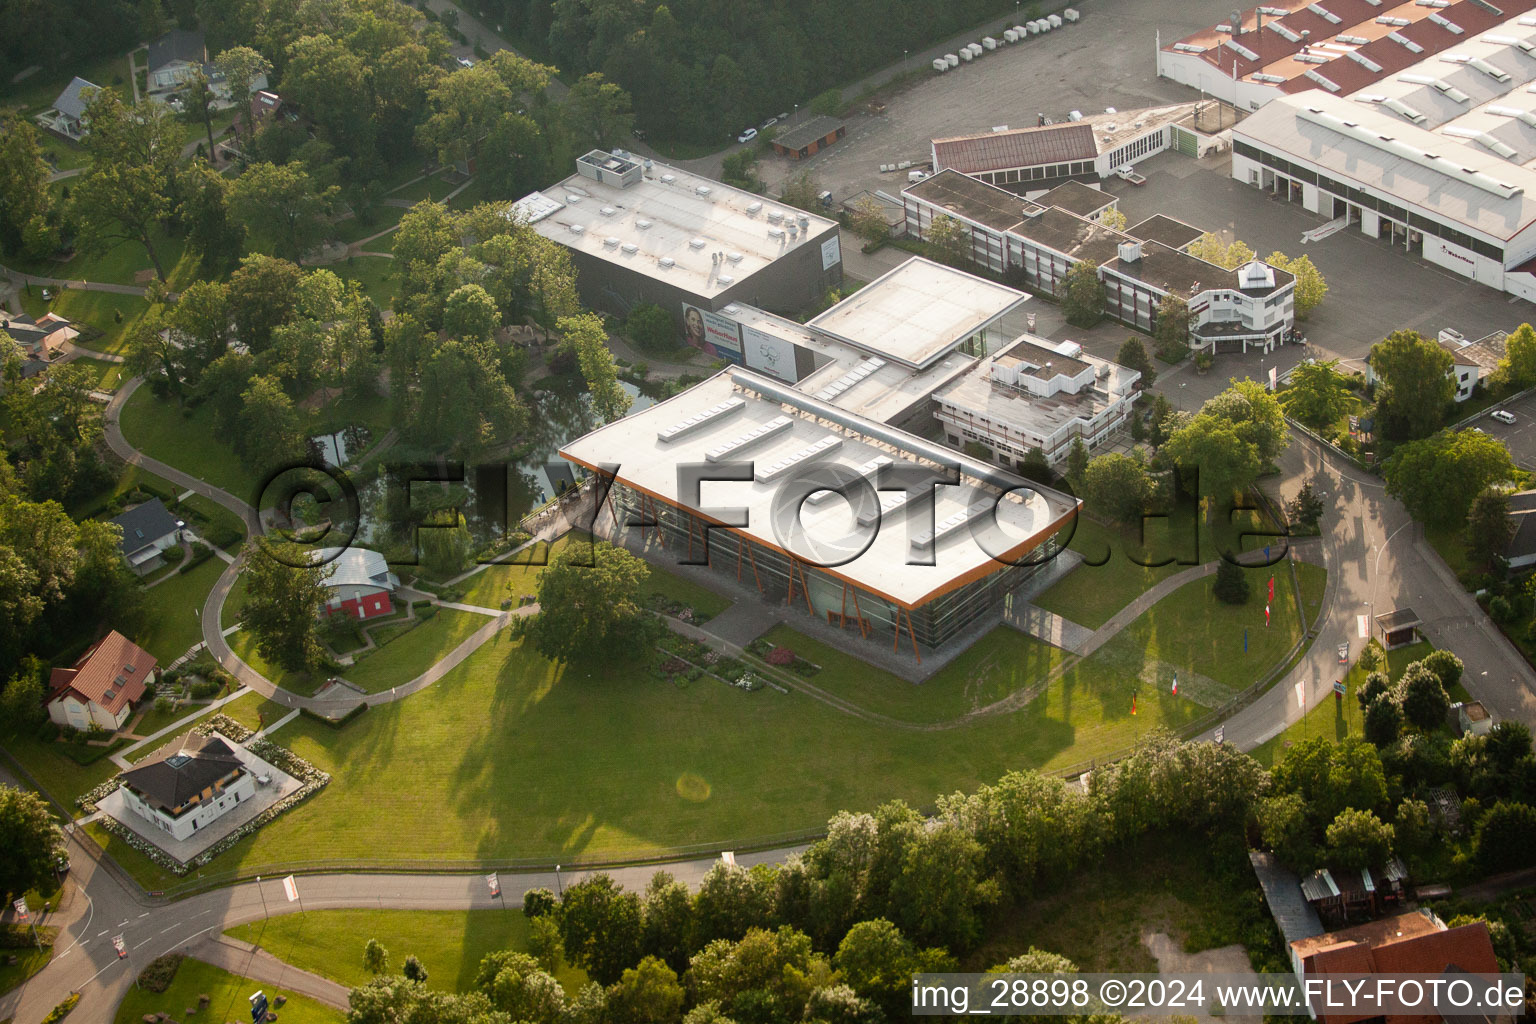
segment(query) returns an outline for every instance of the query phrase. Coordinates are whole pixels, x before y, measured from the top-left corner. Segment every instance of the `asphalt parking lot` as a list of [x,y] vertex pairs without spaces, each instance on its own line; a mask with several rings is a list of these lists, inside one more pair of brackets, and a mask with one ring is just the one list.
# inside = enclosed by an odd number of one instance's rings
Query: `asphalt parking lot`
[[1506,425],[1488,415],[1492,410],[1485,411],[1471,425],[1504,442],[1509,449],[1515,463],[1525,469],[1536,471],[1536,394],[1530,394],[1511,402],[1503,403],[1496,408],[1503,408],[1516,416],[1516,423]]

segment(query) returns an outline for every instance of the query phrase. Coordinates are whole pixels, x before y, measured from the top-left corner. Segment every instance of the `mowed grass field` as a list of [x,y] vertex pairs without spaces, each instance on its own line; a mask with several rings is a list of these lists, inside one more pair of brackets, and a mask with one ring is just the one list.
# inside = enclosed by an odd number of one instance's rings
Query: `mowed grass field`
[[272,1001],[279,994],[287,997],[285,1005],[272,1007],[284,1024],[343,1024],[346,1018],[344,1013],[313,1000],[270,985],[258,985],[241,976],[187,957],[182,961],[174,980],[165,992],[157,994],[135,987],[129,989],[114,1018],[116,1024],[137,1024],[152,1015],[162,1013],[175,1020],[185,1020],[185,1010],[199,1006],[199,996],[206,994],[211,998],[208,1007],[198,1011],[193,1019],[222,1020],[248,1019],[251,1015],[247,996],[260,987]]
[[[529,922],[519,908],[505,909],[458,911],[335,910],[290,914],[233,928],[227,934],[260,946],[284,962],[354,988],[371,978],[363,966],[362,950],[369,939],[377,939],[388,952],[391,971],[398,971],[408,955],[415,955],[429,971],[428,987],[443,991],[469,990],[482,957],[502,949],[528,953]],[[562,964],[555,974],[569,996],[574,996],[586,980],[585,971]]]
[[[697,844],[773,844],[794,831],[816,829],[841,808],[870,808],[895,797],[926,807],[941,793],[974,787],[1016,767],[1056,769],[1121,752],[1157,726],[1180,728],[1277,666],[1301,635],[1288,573],[1279,573],[1272,625],[1264,629],[1262,600],[1235,608],[1213,602],[1208,578],[1183,586],[1091,657],[1052,671],[1060,655],[1005,627],[919,688],[860,663],[829,664],[812,682],[867,707],[925,723],[895,723],[849,714],[799,691],[745,693],[708,679],[681,686],[656,681],[639,660],[555,666],[504,631],[423,693],[371,710],[339,731],[301,718],[277,734],[280,741],[335,777],[327,789],[221,857],[219,868],[264,871],[295,860],[462,863],[536,857],[564,861],[646,855]],[[951,724],[944,716],[1005,695],[1010,686],[1033,689],[1019,708]],[[1321,590],[1325,574],[1308,566],[1301,575],[1305,591]],[[124,853],[129,868],[155,877],[148,863]],[[1173,671],[1180,672],[1180,695],[1169,693]],[[1269,573],[1253,570],[1255,593]],[[801,642],[805,657],[826,657]]]

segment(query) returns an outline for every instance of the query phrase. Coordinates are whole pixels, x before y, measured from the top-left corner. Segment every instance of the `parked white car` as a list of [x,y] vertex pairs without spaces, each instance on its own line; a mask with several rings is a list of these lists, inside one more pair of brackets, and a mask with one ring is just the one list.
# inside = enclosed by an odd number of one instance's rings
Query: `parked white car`
[[755,139],[759,131],[755,128],[749,128],[736,138],[738,143],[746,143]]
[[1490,417],[1503,423],[1508,424],[1514,424],[1517,420],[1515,415],[1505,410],[1497,409],[1490,412]]

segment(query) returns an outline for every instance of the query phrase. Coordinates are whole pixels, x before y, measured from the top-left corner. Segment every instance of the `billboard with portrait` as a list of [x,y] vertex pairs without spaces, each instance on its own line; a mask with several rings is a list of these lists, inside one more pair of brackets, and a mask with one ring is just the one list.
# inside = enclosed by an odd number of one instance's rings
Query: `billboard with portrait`
[[707,355],[740,365],[743,361],[741,336],[738,324],[728,316],[684,303],[683,307],[684,327],[684,342],[690,346],[704,351]]
[[821,244],[822,266],[824,272],[841,261],[840,245],[839,236],[835,234]]

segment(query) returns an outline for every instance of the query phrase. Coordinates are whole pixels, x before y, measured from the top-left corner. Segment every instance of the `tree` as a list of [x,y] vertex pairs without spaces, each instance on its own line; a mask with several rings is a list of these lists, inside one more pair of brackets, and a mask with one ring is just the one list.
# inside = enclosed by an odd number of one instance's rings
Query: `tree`
[[186,114],[189,120],[201,123],[206,133],[207,151],[207,162],[212,165],[217,163],[215,141],[212,126],[212,118],[214,106],[218,98],[213,89],[207,73],[200,68],[195,68],[181,94],[186,107]]
[[935,215],[925,234],[925,240],[934,246],[946,257],[948,262],[957,263],[970,260],[972,245],[971,231],[957,219],[946,215]]
[[42,682],[42,663],[24,663],[20,670],[9,680],[0,696],[0,729],[13,734],[28,730],[42,722],[47,717],[44,705],[45,691]]
[[507,950],[489,953],[480,961],[474,982],[475,989],[485,994],[495,1008],[508,1015],[508,1019],[536,1024],[558,1024],[564,1009],[564,994],[557,981],[529,954]]
[[788,180],[783,187],[781,198],[788,205],[810,212],[817,212],[821,209],[820,196],[823,189],[819,181],[813,177],[809,171],[805,171]]
[[1150,497],[1151,481],[1144,466],[1136,459],[1117,453],[1111,453],[1092,458],[1083,477],[1082,496],[1086,504],[1097,512],[1122,525],[1130,525],[1138,523]]
[[643,898],[642,951],[647,955],[659,957],[675,970],[686,971],[690,953],[696,946],[693,937],[694,928],[692,895],[687,886],[665,871],[657,871],[650,880]]
[[1218,563],[1217,570],[1212,592],[1221,602],[1234,605],[1246,603],[1250,596],[1250,585],[1247,574],[1241,566],[1226,558],[1221,558]]
[[244,555],[244,574],[248,597],[242,613],[243,626],[255,636],[258,650],[264,659],[292,671],[311,671],[320,663],[322,652],[317,626],[320,609],[329,597],[324,581],[335,571],[333,566],[311,566],[309,549],[289,542],[248,542]]
[[286,260],[258,254],[245,256],[230,279],[228,287],[229,310],[236,338],[247,346],[252,353],[262,353],[270,344],[273,330],[291,319],[296,309],[301,272],[296,265]]
[[1536,384],[1536,330],[1528,323],[1523,323],[1505,339],[1506,354],[1497,368],[1503,372],[1512,390],[1523,390]]
[[1254,251],[1239,239],[1227,244],[1215,233],[1207,233],[1191,243],[1187,251],[1198,258],[1229,270],[1234,269],[1257,258]]
[[1316,849],[1311,821],[1305,801],[1301,795],[1293,792],[1281,794],[1265,799],[1258,805],[1256,816],[1263,841],[1285,865],[1298,872],[1308,870],[1316,860]]
[[1262,384],[1246,378],[1242,380],[1232,379],[1230,387],[1207,401],[1201,408],[1201,413],[1214,416],[1231,423],[1240,438],[1253,444],[1260,458],[1267,463],[1272,463],[1289,443],[1289,434],[1281,408],[1274,395]]
[[769,926],[773,901],[771,887],[761,873],[717,863],[705,876],[694,899],[693,911],[695,943],[703,944],[719,939],[738,940],[754,927]]
[[1409,666],[1398,682],[1399,701],[1404,717],[1410,725],[1427,732],[1436,729],[1445,724],[1450,705],[1450,699],[1439,677],[1434,670],[1420,661]]
[[166,106],[148,100],[128,108],[114,91],[105,89],[95,92],[87,104],[85,115],[92,127],[85,146],[92,156],[91,168],[77,181],[71,195],[72,219],[78,225],[77,246],[86,252],[103,253],[129,240],[142,246],[160,281],[167,279],[152,236],[174,206],[174,176],[181,143],[181,129]]
[[299,163],[284,164],[256,163],[247,168],[235,181],[229,195],[229,208],[233,216],[244,225],[248,235],[271,249],[275,256],[295,261],[317,247],[330,231],[327,215],[338,190],[335,185],[319,189]]
[[1464,671],[1464,663],[1450,650],[1438,649],[1425,656],[1419,663],[1435,673],[1444,688],[1448,691],[1458,684]]
[[270,376],[254,377],[241,397],[242,406],[238,418],[239,430],[234,447],[247,465],[256,470],[266,470],[298,464],[306,455],[307,445],[301,429],[299,416],[291,399],[284,393],[278,380]]
[[1327,826],[1326,839],[1330,863],[1346,869],[1367,869],[1381,867],[1391,855],[1393,827],[1382,821],[1372,812],[1354,809],[1345,809]]
[[1124,342],[1119,350],[1115,361],[1121,365],[1141,373],[1140,386],[1145,389],[1153,386],[1157,375],[1155,367],[1143,343],[1139,337],[1132,335]]
[[200,270],[211,277],[220,276],[238,260],[244,240],[244,228],[229,217],[228,198],[232,185],[228,179],[207,166],[193,163],[187,166],[182,173],[179,188],[183,198],[176,212],[187,231],[187,245],[199,255]]
[[851,226],[855,233],[869,241],[878,243],[888,240],[891,234],[891,227],[887,219],[885,208],[874,197],[866,195],[854,203],[851,212]]
[[692,958],[688,974],[695,999],[703,1003],[715,1002],[723,1012],[737,1019],[784,1023],[799,1018],[816,980],[827,978],[831,972],[824,957],[814,952],[810,937],[787,925],[772,931],[753,927],[738,941],[719,939],[709,943]]
[[1363,731],[1366,739],[1379,748],[1385,749],[1395,743],[1402,729],[1403,715],[1399,705],[1389,693],[1376,698],[1366,707],[1363,722]]
[[842,977],[859,996],[870,1000],[883,1010],[888,1020],[895,1020],[901,1012],[909,1012],[911,1007],[910,988],[912,975],[921,971],[947,969],[945,952],[936,949],[921,951],[891,922],[883,918],[875,918],[852,925],[839,943],[833,961]]
[[1020,474],[1027,479],[1046,485],[1052,484],[1056,476],[1042,449],[1038,446],[1033,446],[1027,452],[1020,465]]
[[1289,382],[1277,398],[1287,414],[1316,430],[1326,429],[1336,422],[1355,405],[1357,400],[1348,386],[1346,377],[1337,371],[1337,360],[1319,362],[1303,362],[1292,369]]
[[417,985],[424,985],[429,976],[428,970],[415,955],[408,955],[405,960],[402,969],[403,976],[411,982]]
[[561,904],[560,925],[563,944],[572,963],[585,969],[592,978],[601,984],[610,985],[621,979],[624,970],[640,959],[641,905],[637,894],[624,891],[607,873],[599,873],[566,888]]
[[609,148],[625,140],[635,125],[630,94],[595,71],[584,76],[571,87],[561,108],[562,119],[580,151],[588,147]]
[[641,589],[650,572],[643,561],[625,550],[603,542],[593,542],[590,563],[583,564],[586,555],[577,544],[559,553],[540,575],[538,589],[540,612],[527,621],[526,634],[545,657],[564,662],[580,657],[625,656],[643,643],[650,619],[640,602]]
[[675,972],[664,961],[652,956],[646,956],[634,967],[625,969],[620,978],[608,991],[608,1006],[611,1019],[617,1024],[670,1024],[677,1019],[683,1006],[685,994]]
[[1386,461],[1383,468],[1387,492],[1400,499],[1416,519],[1433,526],[1450,526],[1467,520],[1473,500],[1492,484],[1515,478],[1516,471],[1508,450],[1501,441],[1488,434],[1474,430],[1451,431],[1443,430],[1433,436],[1400,445]]
[[238,105],[245,105],[254,90],[255,82],[272,72],[271,63],[257,51],[248,46],[235,46],[220,52],[213,60],[215,71],[224,81],[229,91],[231,100]]
[[1312,488],[1311,483],[1307,481],[1297,493],[1296,497],[1286,505],[1286,515],[1291,522],[1309,531],[1316,529],[1324,510],[1324,503]]
[[1170,291],[1159,301],[1153,327],[1153,335],[1158,355],[1171,361],[1183,358],[1189,352],[1192,318],[1186,298]]
[[660,306],[653,303],[641,303],[631,311],[625,322],[626,333],[642,350],[662,354],[668,353],[678,348],[678,330],[670,314]]
[[1308,256],[1304,255],[1289,261],[1281,268],[1287,270],[1295,276],[1294,297],[1294,310],[1297,319],[1304,320],[1320,305],[1328,290],[1328,284]]
[[563,344],[574,350],[594,408],[604,423],[621,417],[629,408],[632,400],[619,383],[613,355],[607,346],[607,334],[600,317],[595,314],[588,313],[579,316],[563,317],[556,324],[563,336]]
[[1126,215],[1116,207],[1105,208],[1098,218],[1099,222],[1112,230],[1123,231],[1129,223]]
[[1372,347],[1368,359],[1377,381],[1376,398],[1382,431],[1393,439],[1424,438],[1439,427],[1454,396],[1456,382],[1452,379],[1453,357],[1435,342],[1409,330],[1398,330]]
[[1197,483],[1199,496],[1207,500],[1208,515],[1215,517],[1218,505],[1225,506],[1236,492],[1245,490],[1256,481],[1264,465],[1264,460],[1257,445],[1240,433],[1241,425],[1203,410],[1168,437],[1159,451],[1159,457],[1181,470],[1198,474]]
[[373,978],[366,985],[350,990],[348,1024],[481,1024],[508,1024],[508,1018],[496,1012],[482,993],[472,992],[457,994],[436,991],[405,976],[398,975]]
[[1067,456],[1065,476],[1077,492],[1081,493],[1084,487],[1089,461],[1087,449],[1080,436],[1074,439]]
[[47,255],[57,244],[57,232],[48,219],[53,211],[53,193],[48,186],[51,169],[45,161],[36,130],[28,121],[14,117],[0,122],[0,255],[39,258]]
[[1082,328],[1092,328],[1103,318],[1107,301],[1107,292],[1098,275],[1098,265],[1094,260],[1075,262],[1065,274],[1059,286],[1059,292],[1064,313],[1069,323]]
[[1523,803],[1500,800],[1479,819],[1474,832],[1474,846],[1479,867],[1490,873],[1506,871],[1528,866],[1536,860],[1536,809]]
[[495,302],[482,286],[476,284],[465,284],[456,289],[448,296],[443,313],[443,329],[450,337],[473,342],[483,342],[491,340],[494,331],[500,324],[500,315]]
[[53,881],[55,860],[63,846],[63,836],[45,800],[30,792],[0,784],[0,847],[7,851],[6,856],[0,859],[0,892],[18,896],[37,886]]
[[365,970],[374,975],[383,975],[388,969],[389,955],[387,949],[374,938],[370,938],[365,945],[363,958]]
[[1465,538],[1469,554],[1475,565],[1492,566],[1499,562],[1514,534],[1514,526],[1509,517],[1509,502],[1506,492],[1491,488],[1482,491],[1473,501],[1467,515]]

